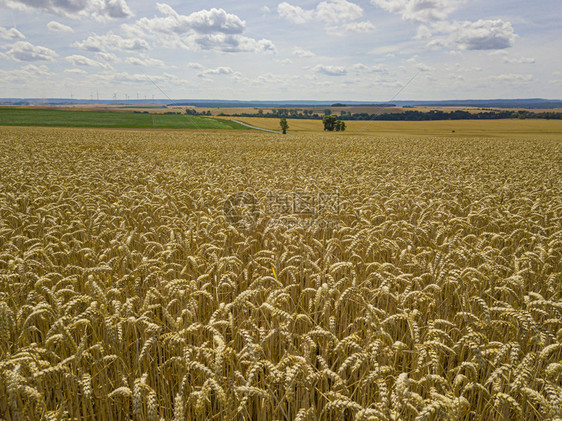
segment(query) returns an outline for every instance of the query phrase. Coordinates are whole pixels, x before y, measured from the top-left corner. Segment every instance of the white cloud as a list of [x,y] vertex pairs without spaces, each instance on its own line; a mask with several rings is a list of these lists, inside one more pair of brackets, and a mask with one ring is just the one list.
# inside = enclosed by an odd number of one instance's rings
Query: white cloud
[[294,56],[307,58],[316,56],[312,51],[304,49],[299,47],[295,47],[292,52],[292,53]]
[[245,22],[241,20],[238,16],[226,12],[222,9],[216,9],[214,8],[210,10],[203,10],[193,13],[186,18],[186,21],[193,30],[202,34],[209,34],[218,32],[226,34],[239,34],[243,32],[245,28]]
[[70,27],[61,23],[54,21],[50,21],[47,25],[48,29],[54,32],[74,32],[74,30]]
[[372,3],[390,12],[398,14],[404,19],[409,21],[424,22],[431,22],[446,19],[464,0],[371,0]]
[[146,40],[139,38],[124,38],[109,31],[106,35],[99,35],[95,34],[90,36],[85,40],[80,42],[76,42],[71,45],[83,50],[97,52],[101,52],[108,49],[113,50],[127,50],[132,51],[147,50],[150,48],[148,43]]
[[205,68],[204,67],[202,64],[195,62],[191,62],[186,65],[190,68],[197,70],[201,70]]
[[431,29],[427,26],[425,25],[421,25],[417,28],[417,32],[415,38],[416,39],[426,39],[431,37],[432,33]]
[[537,61],[533,58],[527,57],[509,57],[505,56],[503,60],[505,63],[516,64],[535,64],[536,62]]
[[165,63],[161,60],[148,57],[129,57],[125,59],[125,62],[131,64],[139,66],[150,66],[167,67]]
[[352,70],[358,73],[373,73],[386,72],[386,70],[383,66],[379,65],[372,66],[368,66],[361,63],[358,63],[351,66],[351,70]]
[[139,19],[134,25],[140,29],[147,31],[159,33],[176,34],[180,35],[195,32],[201,34],[223,33],[224,34],[241,34],[245,29],[245,22],[241,20],[237,15],[227,13],[225,10],[215,8],[208,10],[203,10],[187,15],[180,15],[170,6],[166,4],[158,3],[156,8],[166,17],[143,18]]
[[12,9],[25,10],[37,9],[59,15],[75,18],[85,16],[91,16],[105,18],[125,18],[133,15],[125,0],[0,0],[0,6],[4,6]]
[[133,15],[125,0],[105,0],[104,4],[101,10],[103,16],[107,16],[113,18],[125,18]]
[[316,19],[326,24],[331,31],[338,32],[342,30],[345,32],[371,32],[374,28],[373,24],[365,21],[361,22],[351,22],[360,19],[363,15],[363,9],[356,4],[345,0],[324,0],[317,5],[315,9],[306,10],[301,7],[285,2],[279,4],[277,10],[279,16],[296,24],[303,24]]
[[278,63],[284,65],[288,65],[293,63],[293,61],[291,59],[287,58],[286,59],[278,60],[275,61]]
[[48,77],[54,76],[54,73],[50,72],[47,66],[43,65],[36,66],[31,64],[22,67],[21,69],[16,69],[5,71],[0,68],[0,79],[11,82],[18,82],[23,81],[28,83],[31,80],[36,79],[34,80],[40,79],[44,80],[47,76]]
[[495,20],[479,20],[475,22],[464,21],[446,22],[440,22],[433,25],[433,29],[436,33],[445,34],[445,37],[436,38],[428,43],[428,47],[443,47],[456,48],[462,50],[498,50],[512,47],[514,42],[517,37],[510,22],[506,22],[500,19]]
[[270,40],[264,39],[259,40],[241,35],[246,29],[246,23],[237,16],[229,13],[222,9],[203,10],[186,15],[180,15],[170,6],[159,2],[156,7],[164,17],[142,18],[130,25],[123,25],[123,29],[130,34],[151,36],[158,45],[165,48],[185,48],[198,51],[214,51],[228,53],[251,52],[275,53],[275,46]]
[[119,61],[119,59],[116,54],[105,52],[99,52],[95,54],[95,56],[98,61],[111,62],[115,62]]
[[280,16],[294,23],[301,24],[305,23],[313,19],[314,15],[314,10],[306,11],[298,6],[294,6],[286,2],[283,2],[278,5],[277,11]]
[[30,65],[23,66],[22,69],[33,74],[43,76],[49,76],[54,74],[52,73],[51,73],[46,65],[38,65],[28,64]]
[[416,65],[415,66],[418,71],[422,72],[426,72],[434,70],[434,68],[423,63],[416,63]]
[[434,68],[423,63],[418,62],[417,58],[419,57],[417,55],[413,57],[407,60],[406,59],[406,63],[413,64],[418,71],[421,72],[426,72],[434,70]]
[[51,61],[59,55],[56,52],[49,48],[40,46],[36,46],[28,42],[24,41],[20,41],[15,43],[7,53],[13,59],[17,61]]
[[75,68],[71,68],[73,69],[65,69],[64,72],[67,73],[72,74],[76,74],[80,75],[87,74],[87,72],[81,69]]
[[0,26],[0,38],[9,40],[18,39],[25,39],[25,36],[19,31],[15,28],[12,28],[8,29]]
[[493,81],[513,82],[517,82],[521,83],[533,81],[534,78],[533,75],[527,74],[528,75],[518,74],[514,74],[510,73],[512,74],[502,74],[494,76],[491,76],[489,79]]
[[218,67],[214,69],[209,69],[205,70],[199,74],[199,76],[204,77],[220,75],[231,75],[235,73],[233,69],[229,67]]
[[362,21],[360,22],[353,22],[345,24],[342,29],[346,32],[357,33],[367,33],[375,31],[375,27],[371,22],[367,21]]
[[323,21],[330,24],[334,24],[343,21],[351,21],[362,17],[363,13],[363,9],[359,6],[346,0],[327,0],[320,2],[316,8],[316,16]]
[[185,44],[189,49],[193,50],[214,51],[226,53],[232,53],[249,52],[276,53],[275,45],[270,41],[265,39],[259,40],[239,35],[231,35],[219,33],[218,34],[200,35],[194,34],[186,39]]
[[78,55],[65,56],[65,60],[69,61],[75,66],[91,67],[95,67],[107,69],[111,69],[110,65],[93,60],[84,56]]
[[318,65],[313,68],[315,72],[330,76],[345,76],[347,73],[347,69],[346,71],[345,67],[340,66],[322,65]]

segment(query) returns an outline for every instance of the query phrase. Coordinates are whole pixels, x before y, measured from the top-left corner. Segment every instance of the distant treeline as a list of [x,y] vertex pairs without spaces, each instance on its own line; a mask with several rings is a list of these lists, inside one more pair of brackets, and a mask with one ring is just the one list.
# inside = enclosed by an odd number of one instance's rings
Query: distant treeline
[[[461,110],[449,111],[432,110],[428,112],[413,110],[407,110],[403,112],[398,112],[377,114],[361,113],[354,113],[343,111],[337,116],[341,120],[347,120],[351,121],[355,120],[400,121],[423,121],[446,120],[486,120],[509,119],[562,119],[562,112],[545,112],[515,111],[504,110],[471,112]],[[259,109],[258,113],[220,114],[222,116],[249,117],[283,118],[300,119],[313,119],[322,120],[325,115],[331,115],[331,110],[326,109],[323,114],[316,113],[311,110],[281,109],[274,109],[266,113]]]

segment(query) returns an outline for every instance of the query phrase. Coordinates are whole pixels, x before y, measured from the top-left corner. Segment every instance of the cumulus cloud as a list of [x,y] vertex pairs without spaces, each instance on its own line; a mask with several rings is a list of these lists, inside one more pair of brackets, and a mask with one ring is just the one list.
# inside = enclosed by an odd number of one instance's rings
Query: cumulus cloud
[[277,60],[275,61],[279,63],[279,64],[286,65],[292,64],[294,62],[291,59],[287,58],[285,59]]
[[126,63],[139,66],[150,66],[167,67],[165,63],[161,60],[148,57],[129,57],[125,59]]
[[111,66],[105,63],[102,63],[91,59],[81,55],[73,55],[65,57],[65,60],[71,62],[74,66],[93,67],[108,69],[111,69]]
[[286,2],[284,2],[279,4],[277,10],[279,15],[284,18],[294,23],[301,24],[305,23],[313,19],[314,15],[314,11],[305,11],[302,7],[292,5]]
[[359,6],[346,0],[327,0],[318,4],[316,8],[316,15],[323,21],[330,24],[334,24],[343,21],[351,21],[362,17],[363,13],[363,9]]
[[25,71],[32,73],[36,75],[45,76],[49,76],[54,74],[52,73],[51,73],[46,65],[36,65],[30,64],[25,66],[21,68]]
[[20,41],[15,43],[7,53],[13,59],[17,61],[51,61],[59,55],[54,51],[46,47],[40,46],[36,46],[28,42],[24,41]]
[[116,54],[105,52],[99,52],[95,54],[96,59],[100,61],[107,62],[115,62],[119,61],[119,59]]
[[196,70],[200,70],[204,69],[204,66],[202,64],[195,62],[191,62],[187,64],[188,67]]
[[15,28],[12,28],[8,29],[0,26],[0,38],[3,39],[11,40],[16,39],[25,39],[25,36],[19,31]]
[[386,72],[386,70],[382,65],[368,66],[362,63],[358,63],[351,66],[351,70],[352,70],[358,73],[375,73]]
[[208,69],[200,73],[199,76],[205,76],[224,75],[231,75],[235,73],[233,69],[229,67],[218,67],[214,69]]
[[371,0],[371,3],[380,7],[390,12],[398,14],[405,20],[417,22],[431,22],[446,19],[464,0]]
[[319,73],[330,76],[345,76],[347,73],[347,69],[346,71],[345,67],[340,66],[322,65],[321,64],[316,66],[313,69],[314,72]]
[[491,75],[490,80],[494,81],[513,82],[517,82],[521,83],[528,82],[532,81],[534,78],[532,75],[528,74],[527,75],[521,74],[499,74],[501,75],[492,76]]
[[370,22],[366,21],[361,21],[359,22],[354,22],[348,23],[346,24],[342,27],[343,31],[353,33],[367,33],[371,32],[375,30],[375,26]]
[[73,69],[65,69],[64,72],[70,74],[72,74],[83,75],[88,73],[85,70],[76,68],[71,68]]
[[48,29],[54,32],[74,32],[74,30],[70,27],[56,21],[50,21],[47,25]]
[[535,64],[536,62],[537,61],[533,58],[529,57],[511,57],[506,56],[502,59],[505,63],[514,64]]
[[417,58],[419,57],[417,55],[405,61],[408,63],[412,65],[420,72],[426,72],[434,70],[434,68],[425,64],[425,63],[418,62]]
[[30,64],[23,67],[19,69],[7,70],[7,71],[0,69],[0,79],[11,82],[18,82],[23,81],[24,83],[28,82],[33,79],[41,78],[43,80],[47,77],[54,76],[54,73],[50,72],[47,66],[43,65],[36,65]]
[[160,46],[168,48],[184,48],[196,50],[208,50],[228,53],[249,52],[275,52],[275,46],[271,41],[264,39],[258,40],[242,35],[246,28],[246,23],[236,15],[227,12],[223,9],[214,8],[207,10],[202,10],[186,15],[179,14],[171,6],[158,2],[157,7],[162,16],[151,18],[144,17],[129,25],[122,25],[127,33],[139,36],[151,36]]
[[310,57],[314,57],[315,55],[312,51],[304,49],[299,47],[295,47],[292,52],[292,53],[294,56],[307,58]]
[[510,22],[506,22],[500,19],[495,20],[479,20],[475,22],[464,21],[446,22],[441,22],[432,26],[435,33],[445,34],[445,36],[437,38],[428,43],[428,47],[445,47],[456,48],[462,50],[499,50],[512,47],[517,36]]
[[125,18],[133,15],[125,0],[105,0],[102,5],[101,10],[103,16],[107,16],[113,18]]
[[96,52],[100,52],[108,50],[127,50],[132,51],[147,50],[150,48],[148,43],[146,40],[139,38],[124,38],[113,33],[111,32],[104,35],[100,35],[94,34],[90,36],[85,40],[80,42],[76,42],[71,45],[83,50]]
[[235,15],[227,13],[225,10],[213,8],[209,10],[203,10],[187,15],[180,15],[170,6],[166,4],[158,3],[157,7],[159,11],[165,17],[143,18],[139,19],[135,24],[135,26],[146,31],[174,34],[180,35],[195,32],[202,34],[220,33],[229,34],[241,34],[245,29],[245,22]]
[[125,18],[133,15],[125,0],[0,0],[0,4],[9,8],[23,10],[36,9],[63,16],[75,18],[83,16],[92,16],[106,18]]
[[278,5],[277,11],[279,16],[297,24],[301,24],[317,19],[327,24],[332,25],[338,24],[342,22],[349,22],[363,17],[363,9],[356,4],[345,0],[326,0],[319,3],[315,9],[307,10],[289,3],[283,2]]
[[428,26],[424,25],[420,25],[417,30],[416,36],[413,38],[418,39],[426,39],[431,37],[432,33],[431,29]]
[[189,49],[196,50],[204,50],[228,53],[253,52],[258,52],[275,53],[276,50],[274,44],[270,41],[265,39],[259,40],[239,35],[233,35],[218,33],[219,34],[200,35],[196,34],[187,38],[185,42]]
[[398,14],[406,21],[422,23],[418,28],[414,39],[427,39],[435,37],[426,45],[431,48],[440,48],[445,47],[460,50],[499,50],[511,47],[517,37],[510,22],[500,20],[456,21],[452,22],[446,21],[447,17],[467,0],[371,0],[372,3],[390,12]]

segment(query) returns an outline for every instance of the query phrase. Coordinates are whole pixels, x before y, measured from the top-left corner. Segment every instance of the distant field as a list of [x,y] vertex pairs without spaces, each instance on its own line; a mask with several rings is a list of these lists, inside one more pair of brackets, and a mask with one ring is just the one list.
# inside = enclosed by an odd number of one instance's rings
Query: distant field
[[[436,136],[447,136],[464,137],[469,136],[486,137],[509,136],[529,136],[538,135],[542,137],[562,137],[562,121],[550,120],[530,120],[499,120],[481,121],[473,120],[406,122],[394,121],[346,121],[347,130],[339,135],[375,134],[417,136],[421,135]],[[289,119],[289,133],[316,133],[323,132],[323,123],[319,120],[311,120]],[[253,118],[237,117],[234,119],[262,128],[279,130],[279,118]]]
[[137,128],[180,129],[247,129],[246,127],[230,121],[194,116],[115,112],[93,111],[79,111],[19,108],[0,108],[0,125],[11,126],[89,127],[112,128]]

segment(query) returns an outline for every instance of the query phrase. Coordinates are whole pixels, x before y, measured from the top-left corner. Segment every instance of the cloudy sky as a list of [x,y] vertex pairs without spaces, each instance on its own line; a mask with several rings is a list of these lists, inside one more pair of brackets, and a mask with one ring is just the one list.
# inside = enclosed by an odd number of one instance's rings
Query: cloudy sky
[[562,33],[560,0],[521,1],[523,0],[323,0],[252,1],[210,0],[205,2],[166,0],[160,3],[143,0],[0,0],[0,97],[123,98],[172,98],[262,100],[304,99],[386,101],[394,98],[403,100],[517,98],[530,97],[562,99]]

